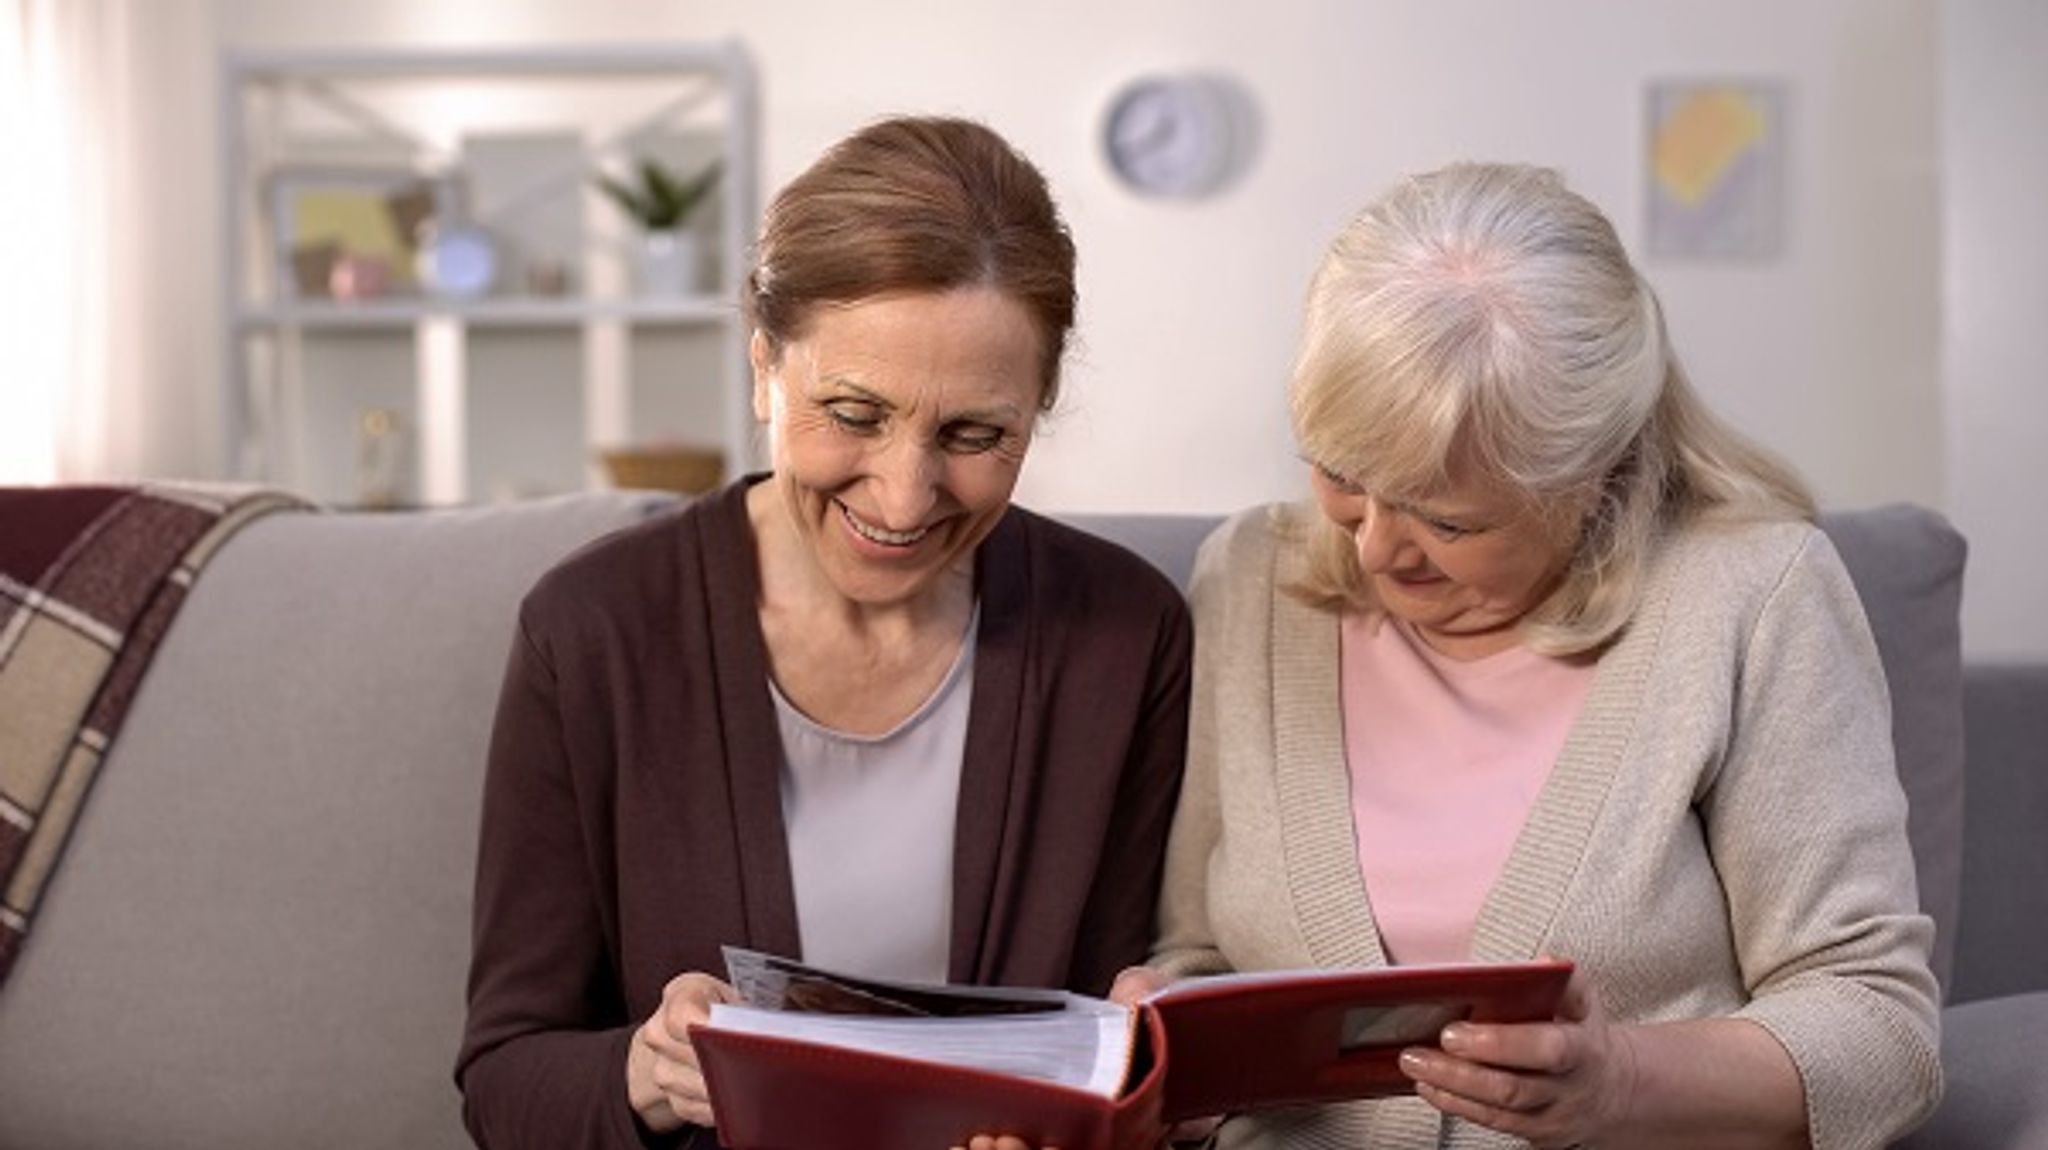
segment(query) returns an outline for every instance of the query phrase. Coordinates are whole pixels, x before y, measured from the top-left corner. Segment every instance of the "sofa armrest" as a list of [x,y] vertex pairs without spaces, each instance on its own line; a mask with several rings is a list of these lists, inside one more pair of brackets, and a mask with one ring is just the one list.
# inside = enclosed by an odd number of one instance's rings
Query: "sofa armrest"
[[0,1146],[76,1150],[115,1146],[366,1146],[445,1150],[468,1146],[451,1073],[463,1023],[472,879],[487,738],[521,597],[542,571],[583,542],[674,505],[666,496],[606,493],[496,507],[418,513],[273,515],[235,535],[193,584],[109,753],[0,1004]]
[[1961,926],[1951,1003],[1961,1003],[2022,992],[2048,991],[2048,881],[2048,767],[2048,663],[2025,664],[1972,664],[1965,673],[1966,756],[1965,821]]
[[2048,1065],[2041,1060],[2042,1035],[2048,1035],[2048,991],[1981,1000],[1945,1009],[1943,1013],[1943,1055],[1946,1090],[1941,1104],[1928,1122],[1898,1145],[1902,1150],[1996,1150],[2048,1146]]

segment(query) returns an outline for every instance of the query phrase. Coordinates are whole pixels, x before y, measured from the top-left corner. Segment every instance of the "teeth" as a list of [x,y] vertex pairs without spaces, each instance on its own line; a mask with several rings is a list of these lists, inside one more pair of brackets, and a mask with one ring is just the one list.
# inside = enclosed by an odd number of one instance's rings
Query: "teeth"
[[891,546],[908,546],[922,539],[931,530],[928,526],[909,532],[894,532],[868,524],[859,518],[845,504],[840,504],[843,517],[856,533],[869,540]]

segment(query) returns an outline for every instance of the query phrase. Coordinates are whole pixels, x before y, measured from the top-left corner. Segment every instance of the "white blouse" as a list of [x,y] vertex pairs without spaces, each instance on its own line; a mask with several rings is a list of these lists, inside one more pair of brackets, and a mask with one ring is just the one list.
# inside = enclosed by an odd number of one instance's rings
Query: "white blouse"
[[929,698],[895,728],[878,736],[853,735],[822,726],[800,712],[770,681],[783,747],[781,792],[803,961],[876,978],[944,982],[948,974],[957,805],[972,689],[972,672],[979,615],[978,603],[953,664]]

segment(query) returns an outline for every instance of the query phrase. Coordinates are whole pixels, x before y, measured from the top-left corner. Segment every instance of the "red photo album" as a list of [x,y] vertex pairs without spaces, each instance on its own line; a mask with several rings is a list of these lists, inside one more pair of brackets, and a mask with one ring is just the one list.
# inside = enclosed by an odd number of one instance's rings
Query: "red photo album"
[[1413,1089],[1396,1064],[1402,1048],[1433,1044],[1451,1020],[1532,1021],[1551,1018],[1573,967],[1556,961],[1271,972],[1183,980],[1130,1008],[1066,992],[893,983],[842,975],[756,952],[728,949],[729,972],[746,1005],[714,1007],[710,1024],[691,1028],[724,1144],[738,1150],[945,1150],[979,1134],[1006,1134],[1061,1150],[1151,1150],[1168,1124],[1181,1119],[1284,1105],[1386,1096]]

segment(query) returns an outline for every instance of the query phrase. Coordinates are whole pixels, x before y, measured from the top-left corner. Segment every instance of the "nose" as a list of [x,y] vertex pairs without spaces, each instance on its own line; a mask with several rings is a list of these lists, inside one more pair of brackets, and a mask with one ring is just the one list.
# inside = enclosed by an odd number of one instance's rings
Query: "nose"
[[1400,514],[1375,496],[1361,496],[1360,516],[1352,530],[1361,568],[1369,573],[1393,569],[1401,558],[1406,539]]
[[883,527],[896,531],[912,530],[922,525],[938,500],[944,465],[938,445],[921,442],[914,436],[897,436],[878,453],[873,473],[876,510],[884,519]]

